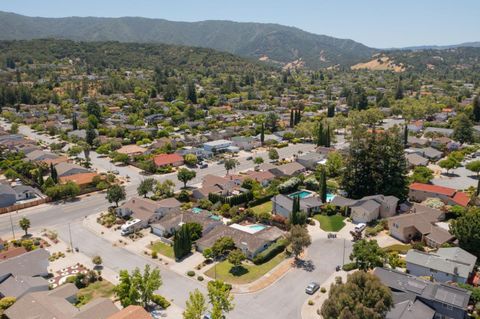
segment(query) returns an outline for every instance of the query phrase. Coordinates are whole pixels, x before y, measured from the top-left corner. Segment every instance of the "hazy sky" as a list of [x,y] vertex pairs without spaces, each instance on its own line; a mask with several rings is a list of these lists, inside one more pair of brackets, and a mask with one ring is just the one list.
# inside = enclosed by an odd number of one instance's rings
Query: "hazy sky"
[[0,11],[7,11],[32,16],[54,17],[77,16],[98,16],[105,17],[138,16],[179,21],[197,21],[214,19],[253,22],[270,22],[294,26],[310,32],[355,40],[370,46],[379,48],[439,44],[455,44],[472,41],[480,41],[480,0],[265,0],[100,0],[0,0]]

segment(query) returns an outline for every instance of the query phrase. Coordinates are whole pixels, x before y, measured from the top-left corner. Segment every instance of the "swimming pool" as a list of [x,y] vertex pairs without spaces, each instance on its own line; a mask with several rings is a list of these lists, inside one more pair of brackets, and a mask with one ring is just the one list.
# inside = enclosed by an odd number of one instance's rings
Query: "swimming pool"
[[221,221],[222,219],[222,217],[217,215],[211,215],[210,218],[216,221]]
[[301,198],[301,199],[312,196],[312,192],[303,190],[288,195],[288,197],[292,198],[297,196]]
[[327,202],[331,202],[334,198],[336,195],[331,193],[327,193],[326,198]]
[[202,212],[202,209],[198,207],[193,207],[192,210],[193,213],[197,214]]
[[246,226],[252,230],[252,231],[257,232],[262,230],[266,228],[266,226],[264,225],[258,224],[254,224],[252,225],[251,225]]

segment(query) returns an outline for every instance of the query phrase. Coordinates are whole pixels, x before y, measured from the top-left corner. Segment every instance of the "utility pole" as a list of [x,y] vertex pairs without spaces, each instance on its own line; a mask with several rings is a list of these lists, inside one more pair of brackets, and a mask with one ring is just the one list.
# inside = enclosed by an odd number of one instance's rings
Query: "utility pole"
[[343,240],[343,249],[342,262],[342,266],[346,265],[345,264],[345,237]]
[[71,250],[73,254],[74,252],[73,244],[72,240],[72,237],[70,223],[68,223],[69,234],[70,242]]
[[12,217],[12,213],[9,214],[10,219],[11,227],[13,238],[15,241],[15,235],[13,222]]

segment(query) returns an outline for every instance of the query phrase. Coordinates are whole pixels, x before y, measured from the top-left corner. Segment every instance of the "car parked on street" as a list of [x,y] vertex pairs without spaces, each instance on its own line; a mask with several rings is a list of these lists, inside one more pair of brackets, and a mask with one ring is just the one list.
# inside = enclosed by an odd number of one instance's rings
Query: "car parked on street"
[[314,282],[312,282],[306,287],[305,291],[307,294],[312,295],[320,288],[319,284]]

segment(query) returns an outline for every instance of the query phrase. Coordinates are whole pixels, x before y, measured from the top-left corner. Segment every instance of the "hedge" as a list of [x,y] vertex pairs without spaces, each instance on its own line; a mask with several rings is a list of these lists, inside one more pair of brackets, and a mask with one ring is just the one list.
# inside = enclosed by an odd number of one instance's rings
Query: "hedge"
[[171,304],[166,298],[160,295],[154,294],[151,299],[153,303],[157,304],[159,306],[164,309],[167,309]]
[[254,200],[250,202],[249,201],[248,207],[253,207],[259,205],[260,205],[271,200],[271,198],[275,195],[271,194]]
[[287,246],[288,242],[284,239],[279,240],[264,251],[256,256],[253,260],[254,264],[258,265],[267,262],[273,258],[280,253],[284,251]]
[[357,266],[355,262],[351,262],[353,263],[348,263],[343,265],[342,269],[345,271],[350,271],[358,268],[357,267]]

